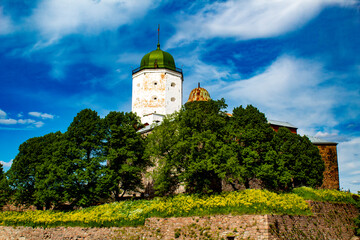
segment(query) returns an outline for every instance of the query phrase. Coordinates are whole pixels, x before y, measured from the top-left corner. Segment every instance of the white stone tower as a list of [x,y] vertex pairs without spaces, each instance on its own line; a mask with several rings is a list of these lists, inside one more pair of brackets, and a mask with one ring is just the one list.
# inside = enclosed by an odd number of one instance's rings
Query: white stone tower
[[141,61],[140,67],[132,71],[132,111],[140,117],[143,124],[151,124],[155,122],[161,122],[165,115],[173,113],[181,108],[182,104],[183,80],[182,69],[176,68],[174,58],[168,53],[160,49],[160,45],[158,42],[157,49],[146,54]]

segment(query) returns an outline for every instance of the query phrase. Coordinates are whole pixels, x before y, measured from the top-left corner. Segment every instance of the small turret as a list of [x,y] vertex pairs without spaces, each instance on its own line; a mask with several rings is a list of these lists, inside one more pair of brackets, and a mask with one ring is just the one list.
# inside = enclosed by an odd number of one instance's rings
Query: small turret
[[209,92],[205,89],[200,87],[200,83],[198,83],[198,87],[194,89],[190,92],[189,98],[187,102],[202,101],[207,101],[211,100]]

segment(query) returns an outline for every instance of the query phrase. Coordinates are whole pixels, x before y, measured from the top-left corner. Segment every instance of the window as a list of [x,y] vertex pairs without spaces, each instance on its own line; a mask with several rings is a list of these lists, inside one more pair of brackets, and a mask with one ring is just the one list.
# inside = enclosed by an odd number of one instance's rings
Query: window
[[158,99],[156,98],[158,97],[154,96],[151,98],[155,101]]
[[173,102],[176,100],[173,96],[171,99],[172,103]]
[[154,82],[154,86],[157,86],[158,83],[156,82]]
[[171,87],[175,87],[176,84],[173,82],[171,83]]
[[137,87],[140,87],[140,83],[139,84],[138,82]]

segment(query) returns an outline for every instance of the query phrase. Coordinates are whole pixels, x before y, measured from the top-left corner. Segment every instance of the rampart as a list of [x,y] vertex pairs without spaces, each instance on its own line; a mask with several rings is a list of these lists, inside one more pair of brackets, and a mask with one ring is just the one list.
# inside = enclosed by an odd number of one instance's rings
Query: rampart
[[258,240],[273,239],[320,239],[325,240],[334,239],[341,240],[360,239],[354,236],[354,224],[353,220],[359,213],[355,206],[347,204],[336,204],[315,202],[309,201],[314,215],[310,216],[266,215],[242,215],[238,216],[226,215],[219,215],[204,217],[159,218],[150,218],[146,220],[145,226],[139,227],[107,228],[99,228],[61,227],[47,229],[26,227],[0,227],[0,240],[11,239],[17,240],[38,239],[51,239],[55,240],[66,239],[90,240],[101,239],[147,239],[151,240],[160,239],[222,239],[227,240],[254,239]]

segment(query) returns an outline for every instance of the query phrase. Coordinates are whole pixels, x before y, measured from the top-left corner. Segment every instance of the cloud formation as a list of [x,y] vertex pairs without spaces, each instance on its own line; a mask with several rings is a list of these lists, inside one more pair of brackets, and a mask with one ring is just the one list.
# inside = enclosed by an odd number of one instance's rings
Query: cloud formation
[[71,0],[42,0],[33,13],[32,15],[28,20],[29,25],[33,25],[37,31],[51,43],[61,38],[66,35],[73,34],[97,34],[102,31],[111,30],[115,30],[120,26],[128,23],[136,18],[143,16],[150,7],[156,6],[157,5],[150,0],[139,0],[135,1],[129,0],[79,0],[75,1]]
[[250,1],[242,0],[232,0],[224,2],[217,2],[209,4],[199,10],[194,14],[186,15],[182,14],[178,17],[184,20],[179,22],[178,31],[168,43],[171,46],[181,43],[186,43],[194,41],[198,39],[205,39],[217,37],[231,37],[243,40],[249,39],[274,37],[300,28],[319,13],[325,6],[334,5],[349,6],[353,5],[357,2],[353,0],[291,0],[293,1],[283,0],[272,1],[264,0],[254,0]]
[[342,186],[350,187],[350,190],[357,189],[360,182],[358,179],[358,177],[360,174],[359,168],[360,170],[360,148],[359,150],[360,142],[360,137],[356,137],[346,142],[340,143],[338,146],[338,156],[341,156],[338,161],[339,161],[339,170],[340,182]]
[[1,164],[5,167],[10,168],[13,162],[13,159],[12,159],[8,162],[0,161]]
[[54,119],[54,115],[46,113],[36,112],[30,112],[28,113],[30,116],[39,117],[43,119]]
[[[0,109],[0,124],[3,125],[17,125],[17,124],[21,125],[25,125],[29,127],[34,127],[39,128],[43,126],[44,124],[44,122],[31,119],[17,119],[9,118],[7,117],[7,113]],[[32,114],[29,113],[29,115],[40,117],[43,119],[53,119],[54,117],[54,115],[44,113],[32,112],[31,111]]]
[[245,105],[250,104],[259,107],[261,111],[265,112],[270,119],[288,121],[301,128],[305,128],[310,129],[314,126],[323,125],[333,127],[338,123],[332,114],[331,109],[336,103],[335,97],[338,90],[334,87],[318,87],[325,81],[330,78],[330,74],[325,72],[321,63],[309,60],[296,58],[288,55],[283,55],[275,61],[264,71],[249,79],[240,79],[226,84],[220,91],[226,96],[229,101],[237,107],[240,103]]
[[11,33],[14,29],[14,27],[10,18],[10,17],[4,15],[3,10],[3,9],[0,5],[0,35],[3,35]]
[[0,109],[0,119],[3,118],[5,118],[7,114],[6,115],[6,111],[5,113],[4,111]]

